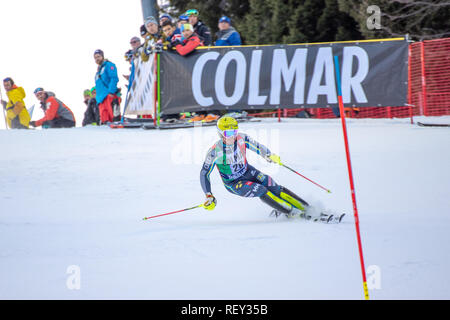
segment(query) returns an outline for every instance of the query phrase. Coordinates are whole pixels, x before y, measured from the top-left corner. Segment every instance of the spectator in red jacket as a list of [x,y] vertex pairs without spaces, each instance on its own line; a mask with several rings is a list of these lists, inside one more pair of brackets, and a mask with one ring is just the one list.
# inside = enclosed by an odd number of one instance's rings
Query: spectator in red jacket
[[41,103],[41,108],[44,110],[45,114],[43,118],[39,120],[30,122],[30,125],[34,127],[42,126],[48,128],[69,128],[75,126],[75,118],[73,112],[61,101],[55,97],[54,93],[45,91],[43,88],[38,88],[33,92],[37,98]]
[[172,47],[175,47],[176,51],[181,55],[184,56],[194,51],[198,46],[204,45],[199,36],[195,33],[192,24],[186,23],[181,25],[181,30],[183,37],[182,41],[175,39],[171,44]]

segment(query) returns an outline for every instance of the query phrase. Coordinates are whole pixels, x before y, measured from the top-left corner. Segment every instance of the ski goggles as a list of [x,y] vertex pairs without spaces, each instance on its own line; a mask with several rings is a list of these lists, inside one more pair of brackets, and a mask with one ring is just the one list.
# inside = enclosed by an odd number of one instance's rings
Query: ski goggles
[[186,11],[185,15],[188,16],[195,15],[193,16],[198,16],[199,14],[197,10],[195,9],[190,9]]
[[226,138],[238,136],[237,135],[238,130],[222,130],[224,131],[220,131],[221,135]]

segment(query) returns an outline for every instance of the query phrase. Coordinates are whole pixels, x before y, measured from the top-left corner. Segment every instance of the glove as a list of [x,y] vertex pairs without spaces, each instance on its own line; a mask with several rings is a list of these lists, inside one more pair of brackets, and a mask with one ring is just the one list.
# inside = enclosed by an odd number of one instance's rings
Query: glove
[[180,44],[184,44],[178,39],[176,39],[171,42],[171,47],[175,47]]
[[6,109],[7,102],[3,100],[1,100],[1,104],[2,104],[4,109]]
[[30,121],[29,124],[30,126],[35,127],[36,127],[36,121]]
[[273,163],[277,163],[277,164],[281,165],[281,160],[279,156],[275,154],[269,154],[271,155],[266,155],[266,160],[269,162]]
[[215,198],[212,194],[213,193],[208,192],[206,195],[206,200],[203,205],[203,207],[207,210],[213,210],[215,207],[217,202]]
[[163,44],[161,43],[156,43],[154,46],[154,51],[160,53],[158,52],[162,52],[163,48]]

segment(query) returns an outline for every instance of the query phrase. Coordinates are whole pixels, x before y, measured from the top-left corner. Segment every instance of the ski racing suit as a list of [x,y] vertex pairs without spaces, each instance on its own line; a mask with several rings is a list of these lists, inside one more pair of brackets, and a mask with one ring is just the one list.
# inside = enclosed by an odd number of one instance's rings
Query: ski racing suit
[[264,202],[276,210],[287,214],[291,213],[293,207],[305,211],[308,203],[286,188],[277,184],[271,177],[259,171],[248,163],[246,157],[246,149],[249,149],[266,159],[271,155],[270,150],[247,135],[243,133],[239,133],[236,137],[235,141],[233,145],[226,145],[220,140],[213,145],[209,150],[201,170],[200,175],[201,186],[205,194],[211,193],[210,175],[216,165],[225,187],[231,193],[244,197],[258,197]]

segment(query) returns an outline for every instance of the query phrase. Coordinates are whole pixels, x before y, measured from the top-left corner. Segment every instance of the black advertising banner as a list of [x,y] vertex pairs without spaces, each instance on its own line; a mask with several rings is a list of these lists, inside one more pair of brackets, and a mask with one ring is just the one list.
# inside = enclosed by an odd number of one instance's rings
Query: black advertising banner
[[339,56],[343,101],[345,106],[369,107],[384,106],[405,106],[407,97],[408,43],[403,39],[383,39],[355,42],[343,42],[296,45],[218,47],[201,48],[187,56],[181,56],[175,52],[162,51],[160,58],[160,66],[161,114],[171,114],[189,111],[295,108],[338,107],[338,102],[333,60],[335,55]]

